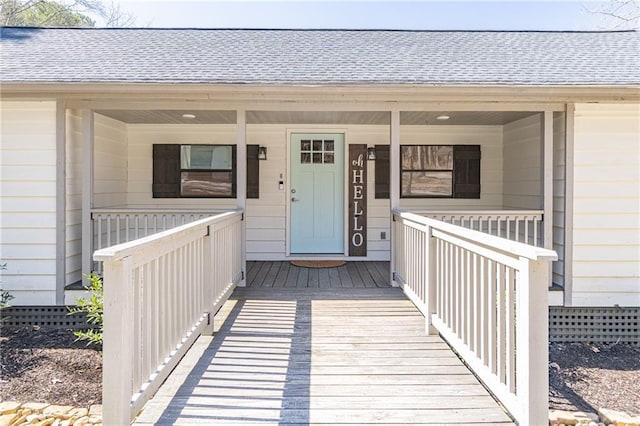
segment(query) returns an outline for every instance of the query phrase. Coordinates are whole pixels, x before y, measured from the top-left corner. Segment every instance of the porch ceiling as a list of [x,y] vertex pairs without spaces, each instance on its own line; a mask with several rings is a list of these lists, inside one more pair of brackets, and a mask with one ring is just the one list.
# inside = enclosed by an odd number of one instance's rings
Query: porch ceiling
[[[374,125],[390,125],[390,113],[386,111],[247,111],[247,124],[329,124],[346,125],[351,124]],[[223,110],[96,110],[100,114],[130,124],[234,124],[236,120],[236,112]],[[401,116],[401,125],[502,125],[532,115],[532,112],[512,111],[402,111]],[[449,120],[438,120],[437,117],[443,115],[449,116]],[[184,118],[183,114],[190,114],[196,116],[192,118]]]

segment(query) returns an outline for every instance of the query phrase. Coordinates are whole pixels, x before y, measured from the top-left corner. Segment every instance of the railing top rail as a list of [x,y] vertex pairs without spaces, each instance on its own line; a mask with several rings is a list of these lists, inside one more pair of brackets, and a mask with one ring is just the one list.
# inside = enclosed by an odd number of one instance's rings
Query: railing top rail
[[124,258],[140,252],[140,249],[144,246],[148,246],[159,243],[168,239],[175,240],[182,240],[193,234],[206,233],[208,226],[218,224],[232,220],[237,221],[241,220],[242,214],[242,209],[237,209],[202,219],[145,237],[132,241],[104,248],[96,251],[93,256],[94,260],[99,261],[111,261]]
[[179,209],[157,208],[128,208],[118,207],[116,208],[97,208],[91,209],[91,214],[214,214],[225,213],[229,211],[228,209]]
[[486,215],[495,216],[508,216],[512,215],[525,216],[542,216],[544,212],[543,210],[524,210],[514,209],[468,210],[412,210],[410,212],[421,215],[441,215],[462,216],[477,215],[488,216]]
[[505,253],[534,260],[557,260],[557,255],[554,251],[517,242],[455,225],[446,223],[436,219],[428,218],[412,212],[408,212],[400,210],[393,210],[393,215],[417,224],[430,227],[464,239],[472,241],[479,244],[496,248]]

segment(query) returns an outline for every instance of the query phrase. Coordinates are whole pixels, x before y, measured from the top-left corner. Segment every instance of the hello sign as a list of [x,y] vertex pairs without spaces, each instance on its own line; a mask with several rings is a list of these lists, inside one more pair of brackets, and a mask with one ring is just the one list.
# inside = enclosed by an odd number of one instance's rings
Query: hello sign
[[367,146],[363,144],[349,145],[349,252],[349,256],[367,256],[367,216],[366,212],[367,206]]

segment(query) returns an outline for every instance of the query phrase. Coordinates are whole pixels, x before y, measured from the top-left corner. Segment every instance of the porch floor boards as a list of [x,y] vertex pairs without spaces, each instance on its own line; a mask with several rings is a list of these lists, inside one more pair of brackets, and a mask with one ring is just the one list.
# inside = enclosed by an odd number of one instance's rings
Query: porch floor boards
[[294,266],[289,261],[249,261],[247,265],[247,287],[253,288],[258,287],[333,288],[390,288],[390,263],[386,261],[365,261],[348,262],[343,266],[332,268],[321,268],[317,269]]
[[[250,287],[237,289],[215,318],[216,337],[201,336],[134,423],[140,425],[159,424],[361,424],[514,424],[486,390],[438,336],[427,336],[424,331],[424,319],[399,288],[278,288]],[[259,274],[261,282],[280,284],[289,282],[290,275],[271,265]],[[315,274],[301,279],[299,270],[294,283],[306,281],[315,283]],[[252,267],[263,270],[263,263],[257,261]]]

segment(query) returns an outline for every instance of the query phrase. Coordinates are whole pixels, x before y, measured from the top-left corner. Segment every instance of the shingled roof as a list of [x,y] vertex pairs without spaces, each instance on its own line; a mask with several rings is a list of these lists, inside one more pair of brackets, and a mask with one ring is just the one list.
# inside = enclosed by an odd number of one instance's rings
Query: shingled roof
[[199,83],[222,84],[305,84],[333,85],[386,84],[501,86],[518,85],[547,86],[552,85],[627,86],[640,84],[640,33],[632,31],[620,32],[544,32],[321,30],[164,29],[53,29],[1,28],[0,78],[2,82],[31,83]]

